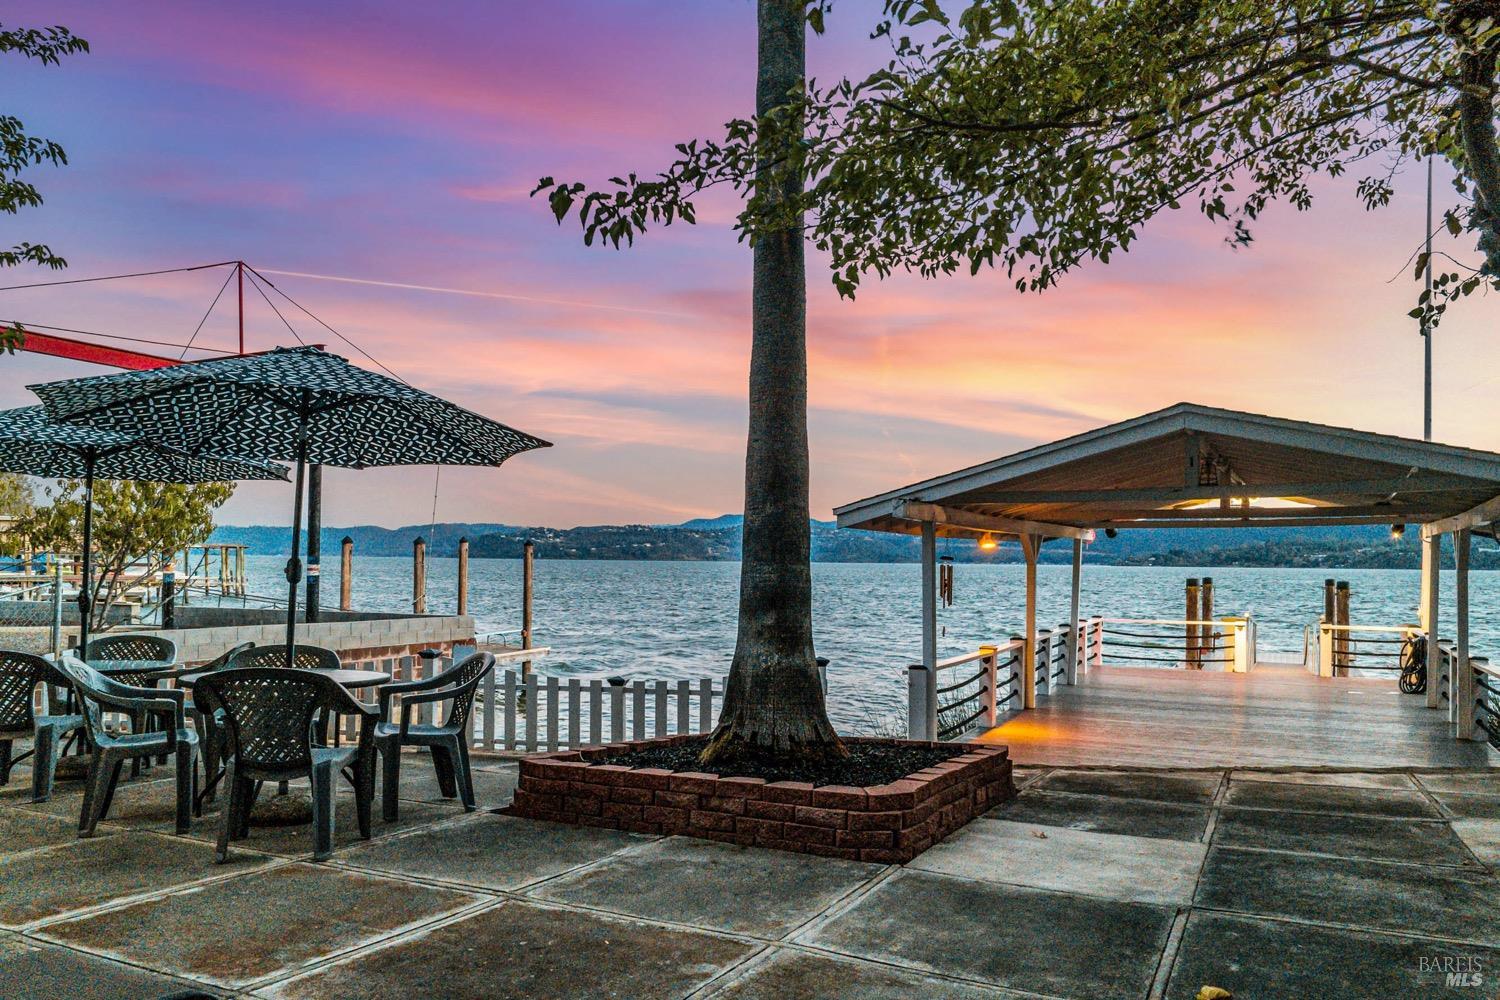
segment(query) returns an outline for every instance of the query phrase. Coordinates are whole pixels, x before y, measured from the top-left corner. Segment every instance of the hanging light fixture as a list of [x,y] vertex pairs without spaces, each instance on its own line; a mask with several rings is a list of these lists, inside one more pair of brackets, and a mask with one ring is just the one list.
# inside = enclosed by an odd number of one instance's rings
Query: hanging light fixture
[[1118,533],[1116,528],[1112,527],[1106,527],[1104,532],[1106,537],[1112,539],[1116,537]]
[[1400,540],[1404,535],[1407,525],[1398,523],[1399,524],[1393,524],[1390,530],[1390,535],[1393,540]]
[[995,550],[998,546],[998,542],[991,533],[987,532],[979,539],[978,546],[981,550],[990,551]]

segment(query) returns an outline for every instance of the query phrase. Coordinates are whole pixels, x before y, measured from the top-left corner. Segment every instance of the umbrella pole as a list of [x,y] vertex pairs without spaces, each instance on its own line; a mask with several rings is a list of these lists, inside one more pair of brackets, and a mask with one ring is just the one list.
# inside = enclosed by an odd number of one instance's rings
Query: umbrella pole
[[293,667],[295,662],[295,646],[298,586],[301,575],[301,563],[300,556],[304,485],[307,461],[308,411],[308,393],[304,390],[299,419],[294,496],[291,555],[286,566],[286,576],[288,583],[288,600],[286,642],[286,667]]
[[94,485],[95,457],[91,450],[85,457],[83,531],[81,581],[77,601],[80,612],[79,655],[82,659],[86,654],[89,635],[92,605],[92,497]]

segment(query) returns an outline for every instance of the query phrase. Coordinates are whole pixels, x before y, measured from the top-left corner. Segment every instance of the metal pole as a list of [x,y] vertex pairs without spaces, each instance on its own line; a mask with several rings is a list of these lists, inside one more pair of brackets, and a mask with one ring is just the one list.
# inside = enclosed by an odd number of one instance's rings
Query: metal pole
[[236,266],[238,281],[238,351],[242,356],[245,352],[244,329],[244,261],[238,261]]
[[[1433,157],[1429,155],[1427,165],[1426,210],[1426,229],[1425,244],[1426,262],[1424,283],[1427,303],[1430,308],[1433,283],[1432,256],[1433,208]],[[1432,440],[1432,364],[1433,360],[1431,328],[1424,320],[1421,331],[1424,342],[1424,440]]]
[[85,486],[83,524],[83,544],[80,589],[77,601],[80,610],[79,657],[86,656],[92,607],[92,558],[91,554],[92,540],[92,496],[94,485],[95,457],[91,450],[85,458]]
[[63,602],[62,598],[63,584],[63,566],[60,554],[55,554],[53,558],[53,568],[54,588],[52,614],[51,646],[54,656],[60,656],[63,648]]
[[1066,682],[1071,685],[1077,683],[1077,676],[1084,669],[1082,661],[1087,657],[1084,641],[1085,630],[1080,626],[1079,618],[1080,614],[1081,580],[1083,541],[1075,537],[1073,541],[1071,585],[1070,594],[1070,651],[1067,660],[1067,669]]
[[936,740],[938,728],[937,717],[936,649],[937,643],[936,534],[934,521],[922,521],[921,526],[921,567],[922,577],[921,590],[922,644],[921,653],[925,696],[923,700],[925,740]]
[[298,416],[299,421],[294,488],[294,513],[292,526],[291,553],[285,572],[288,583],[288,601],[286,635],[286,668],[294,667],[297,608],[297,596],[301,575],[300,553],[304,487],[307,463],[308,424],[310,404],[310,393],[304,389]]

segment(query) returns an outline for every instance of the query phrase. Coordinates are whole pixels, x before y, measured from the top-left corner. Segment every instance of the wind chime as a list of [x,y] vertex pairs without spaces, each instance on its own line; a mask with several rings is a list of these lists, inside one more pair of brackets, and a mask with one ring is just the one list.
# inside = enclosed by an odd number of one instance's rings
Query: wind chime
[[938,588],[939,599],[943,607],[951,607],[953,603],[954,561],[952,555],[944,555],[940,557]]

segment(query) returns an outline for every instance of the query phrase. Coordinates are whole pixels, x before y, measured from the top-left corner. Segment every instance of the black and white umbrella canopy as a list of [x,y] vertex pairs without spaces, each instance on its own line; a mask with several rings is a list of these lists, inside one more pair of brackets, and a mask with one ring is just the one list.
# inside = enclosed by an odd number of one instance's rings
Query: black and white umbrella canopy
[[287,468],[272,462],[205,454],[193,455],[142,436],[49,420],[42,406],[32,406],[0,412],[0,471],[50,478],[94,478],[186,483],[249,480],[287,480]]
[[[74,379],[30,387],[42,400],[51,419],[149,436],[191,453],[243,454],[272,459],[357,468],[398,465],[448,465],[493,466],[522,451],[549,446],[548,442],[489,419],[392,378],[351,365],[346,359],[314,347],[297,347],[149,370]],[[298,455],[299,426],[306,420],[306,452]]]

